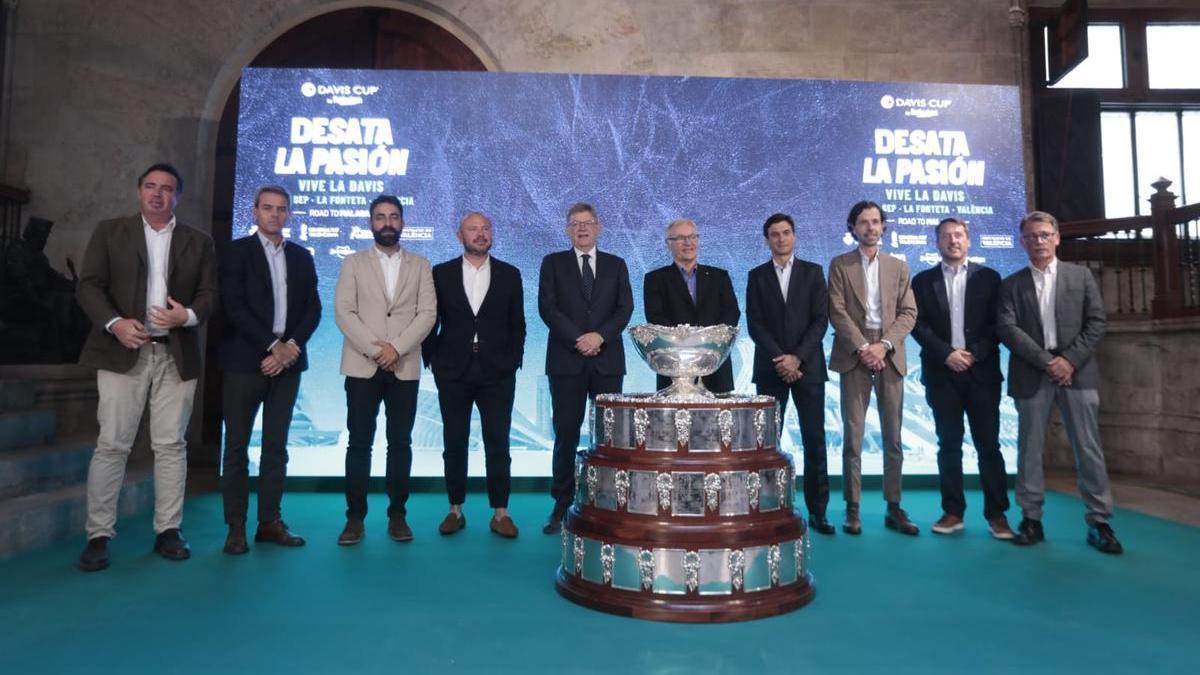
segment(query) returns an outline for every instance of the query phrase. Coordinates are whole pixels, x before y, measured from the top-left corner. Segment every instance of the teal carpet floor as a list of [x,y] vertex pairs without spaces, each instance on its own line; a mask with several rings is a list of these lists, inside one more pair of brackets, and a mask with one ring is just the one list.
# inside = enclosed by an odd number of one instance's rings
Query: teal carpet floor
[[[288,494],[284,503],[287,522],[310,543],[297,551],[261,545],[242,557],[222,555],[221,499],[213,494],[189,500],[184,524],[194,558],[178,564],[153,556],[149,515],[124,521],[112,546],[113,566],[103,573],[83,574],[72,567],[83,542],[73,540],[0,563],[0,673],[577,673],[838,673],[979,672],[1200,673],[1200,530],[1122,510],[1113,523],[1128,552],[1120,557],[1103,556],[1085,545],[1081,503],[1066,495],[1048,495],[1045,544],[1027,550],[992,541],[978,512],[969,513],[966,533],[938,538],[927,530],[939,511],[936,491],[909,491],[904,504],[924,531],[915,539],[884,530],[878,492],[865,495],[863,536],[816,537],[811,551],[818,596],[812,604],[787,615],[736,624],[684,625],[620,618],[579,607],[557,596],[553,584],[560,539],[539,533],[550,500],[540,495],[516,494],[511,510],[523,533],[513,542],[488,533],[486,497],[473,493],[467,502],[468,528],[452,538],[435,533],[446,506],[442,495],[416,494],[409,503],[416,541],[397,545],[385,536],[384,496],[372,493],[366,540],[356,548],[337,547],[344,501],[336,494]],[[981,502],[977,492],[967,497],[973,508]]]

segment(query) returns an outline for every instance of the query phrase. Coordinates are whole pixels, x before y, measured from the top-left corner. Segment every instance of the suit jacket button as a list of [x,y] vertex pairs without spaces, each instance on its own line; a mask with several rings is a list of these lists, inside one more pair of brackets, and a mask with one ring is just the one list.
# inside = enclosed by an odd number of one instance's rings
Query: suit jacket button
[[387,317],[391,317],[391,313],[389,311],[386,315]]

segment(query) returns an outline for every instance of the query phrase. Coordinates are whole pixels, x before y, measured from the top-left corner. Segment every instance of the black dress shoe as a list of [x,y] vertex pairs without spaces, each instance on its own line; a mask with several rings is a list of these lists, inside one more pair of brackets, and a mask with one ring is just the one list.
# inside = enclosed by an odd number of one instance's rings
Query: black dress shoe
[[271,543],[286,547],[297,547],[304,546],[306,542],[302,537],[294,534],[282,520],[278,520],[268,523],[259,523],[254,540],[261,543]]
[[831,535],[835,534],[836,530],[828,521],[824,515],[810,514],[808,521],[810,528],[823,535]]
[[898,504],[889,506],[886,513],[884,523],[886,528],[891,529],[905,535],[916,536],[919,534],[919,527],[912,523],[909,519],[905,511],[898,506]]
[[548,535],[557,534],[561,531],[563,522],[568,509],[567,505],[556,503],[550,515],[542,528],[543,533]]
[[81,570],[87,572],[99,571],[107,568],[110,563],[108,548],[109,536],[100,536],[88,540],[86,545],[79,558],[78,565]]
[[153,550],[162,557],[169,560],[181,561],[190,558],[190,548],[178,528],[171,528],[157,535]]
[[246,554],[249,550],[244,524],[237,523],[229,525],[228,532],[222,551],[227,554],[234,555]]
[[1117,539],[1111,527],[1106,523],[1098,523],[1088,528],[1087,543],[1103,553],[1116,555],[1123,554],[1123,548],[1121,544]]
[[1018,546],[1031,546],[1044,541],[1044,530],[1040,521],[1023,518],[1018,527],[1018,531],[1012,542]]

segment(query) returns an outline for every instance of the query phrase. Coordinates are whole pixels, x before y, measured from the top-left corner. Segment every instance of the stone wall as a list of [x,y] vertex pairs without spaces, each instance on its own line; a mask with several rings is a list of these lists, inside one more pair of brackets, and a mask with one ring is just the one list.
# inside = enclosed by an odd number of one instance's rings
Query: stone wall
[[[1108,466],[1111,472],[1141,476],[1174,485],[1200,484],[1200,363],[1200,318],[1169,321],[1109,321],[1107,334],[1096,352],[1103,380],[1100,426]],[[1048,447],[1047,464],[1056,468],[1073,469],[1073,459],[1064,433],[1056,418],[1053,442]]]
[[334,10],[367,4],[409,11],[436,22],[464,41],[492,70],[849,79],[1018,84],[1019,60],[1009,19],[1009,0],[426,0],[360,2],[309,0],[172,1],[149,5],[131,0],[14,0],[12,74],[3,175],[7,182],[30,188],[33,200],[28,210],[58,223],[46,251],[53,265],[64,270],[66,255],[78,260],[97,220],[135,211],[135,174],[153,161],[173,161],[187,179],[179,210],[180,219],[205,228],[210,221],[216,123],[241,68],[278,35],[310,18]]

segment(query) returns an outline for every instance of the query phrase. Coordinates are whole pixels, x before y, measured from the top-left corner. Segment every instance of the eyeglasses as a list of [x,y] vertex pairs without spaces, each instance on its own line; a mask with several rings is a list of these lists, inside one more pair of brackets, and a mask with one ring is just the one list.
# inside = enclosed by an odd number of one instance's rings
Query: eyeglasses
[[1055,232],[1035,232],[1033,233],[1026,233],[1021,235],[1022,239],[1027,242],[1042,242],[1049,241],[1058,234]]
[[701,235],[697,234],[691,234],[689,235],[678,235],[666,238],[668,242],[675,243],[694,243],[698,241]]
[[569,221],[569,226],[574,227],[592,227],[598,225],[598,221],[594,220],[573,221]]

